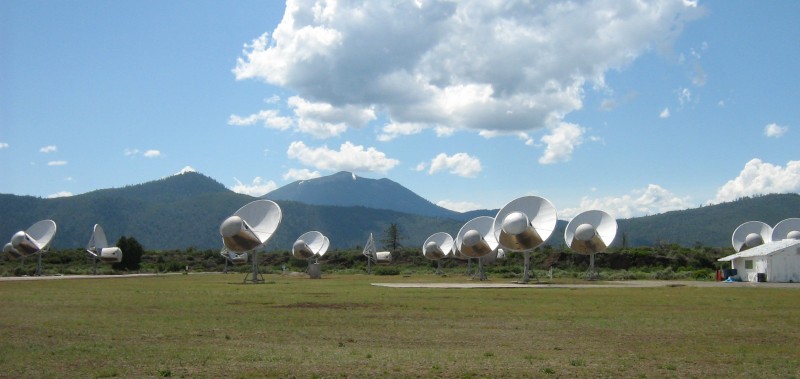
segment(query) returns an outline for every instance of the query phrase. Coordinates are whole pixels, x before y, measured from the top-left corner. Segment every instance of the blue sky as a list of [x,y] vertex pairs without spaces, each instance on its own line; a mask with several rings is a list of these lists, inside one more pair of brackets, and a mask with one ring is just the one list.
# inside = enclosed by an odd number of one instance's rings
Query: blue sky
[[564,219],[588,209],[603,209],[619,219],[732,200],[743,196],[800,191],[799,120],[797,63],[800,58],[800,1],[591,1],[561,2],[409,1],[394,2],[276,1],[5,1],[0,3],[0,193],[45,197],[66,196],[160,179],[190,167],[236,191],[258,196],[288,183],[347,170],[368,178],[390,178],[433,202],[455,210],[498,208],[515,197],[533,194],[550,199]]

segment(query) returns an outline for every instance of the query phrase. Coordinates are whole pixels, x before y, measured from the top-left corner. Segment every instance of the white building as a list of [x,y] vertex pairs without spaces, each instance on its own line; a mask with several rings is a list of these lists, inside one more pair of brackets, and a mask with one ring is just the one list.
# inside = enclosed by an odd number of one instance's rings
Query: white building
[[737,274],[743,281],[758,282],[758,274],[763,274],[762,278],[769,282],[800,282],[800,240],[792,239],[784,239],[779,241],[770,242],[718,259],[718,261],[731,262],[731,268],[737,270]]

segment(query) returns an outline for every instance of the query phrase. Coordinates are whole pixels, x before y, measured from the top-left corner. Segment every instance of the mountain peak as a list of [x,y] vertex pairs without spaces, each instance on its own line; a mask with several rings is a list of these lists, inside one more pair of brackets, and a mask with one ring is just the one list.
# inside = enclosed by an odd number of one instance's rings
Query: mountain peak
[[262,197],[274,200],[280,200],[293,201],[315,205],[348,206],[360,206],[370,208],[391,210],[408,213],[430,216],[460,218],[458,213],[440,207],[432,203],[399,184],[388,179],[373,179],[360,177],[351,172],[341,171],[331,175],[302,181],[294,182],[272,191]]

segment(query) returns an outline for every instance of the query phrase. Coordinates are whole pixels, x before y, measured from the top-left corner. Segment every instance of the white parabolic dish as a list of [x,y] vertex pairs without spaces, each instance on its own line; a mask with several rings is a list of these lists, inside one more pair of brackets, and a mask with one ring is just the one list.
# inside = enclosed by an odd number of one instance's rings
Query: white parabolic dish
[[565,243],[573,250],[582,254],[592,254],[604,251],[613,241],[616,236],[617,228],[617,223],[615,219],[606,212],[598,210],[589,210],[579,214],[569,222],[565,231]]
[[748,221],[736,228],[732,236],[732,244],[735,251],[738,252],[746,250],[772,241],[772,228],[764,222],[758,221]]
[[793,239],[797,240],[800,239],[800,218],[788,218],[777,223],[773,229],[772,234],[772,241],[778,241],[786,239]]
[[224,245],[230,250],[238,252],[242,252],[252,250],[264,245],[275,232],[281,222],[282,214],[280,207],[274,202],[267,200],[258,200],[247,204],[239,209],[230,217],[224,220],[220,228],[220,234],[222,235]]
[[12,238],[12,247],[16,250],[24,255],[34,254],[47,249],[55,234],[57,229],[56,223],[51,220],[42,220],[37,222],[23,232],[17,232]]
[[524,196],[513,200],[500,209],[494,219],[493,232],[495,240],[506,249],[512,251],[530,251],[544,243],[551,235],[555,229],[557,221],[557,214],[556,209],[552,203],[546,199],[536,196]]
[[494,236],[493,230],[494,218],[487,216],[481,216],[468,221],[460,230],[455,240],[455,246],[463,255],[469,258],[478,258],[489,254],[498,247],[498,243]]
[[298,258],[302,259],[306,259],[323,255],[327,249],[329,243],[326,237],[321,233],[317,231],[309,231],[300,236],[293,245],[293,255]]
[[423,256],[431,260],[438,260],[444,258],[450,254],[453,249],[454,241],[451,235],[445,232],[438,232],[427,238],[422,247]]

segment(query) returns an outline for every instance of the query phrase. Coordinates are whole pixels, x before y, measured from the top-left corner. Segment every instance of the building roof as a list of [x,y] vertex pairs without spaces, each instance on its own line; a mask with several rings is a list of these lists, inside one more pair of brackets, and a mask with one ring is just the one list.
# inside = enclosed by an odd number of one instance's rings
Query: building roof
[[790,239],[785,239],[783,240],[770,242],[753,248],[738,252],[738,253],[721,258],[717,261],[731,261],[737,258],[755,257],[768,256],[788,248],[795,246],[800,247],[800,240]]

